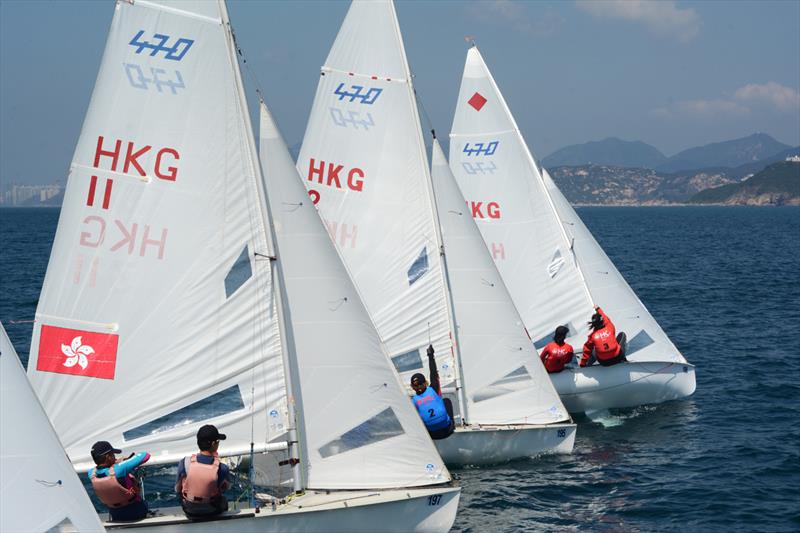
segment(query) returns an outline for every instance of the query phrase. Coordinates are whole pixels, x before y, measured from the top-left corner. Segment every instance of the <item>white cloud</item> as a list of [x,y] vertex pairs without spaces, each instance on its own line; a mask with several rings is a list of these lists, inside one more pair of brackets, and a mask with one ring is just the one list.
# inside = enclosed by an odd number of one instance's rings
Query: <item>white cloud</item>
[[781,111],[791,111],[800,109],[800,91],[771,81],[764,84],[748,84],[736,90],[734,94],[735,99],[742,102],[747,102],[760,103],[772,106]]
[[577,6],[584,11],[596,17],[620,19],[642,23],[649,29],[658,34],[674,37],[683,42],[688,42],[698,35],[701,24],[700,18],[693,8],[679,8],[674,0],[576,0]]
[[559,14],[549,8],[543,13],[536,17],[531,16],[525,3],[508,0],[491,0],[489,1],[473,2],[469,4],[468,10],[472,17],[481,21],[494,20],[517,32],[529,35],[533,37],[546,37],[555,34],[563,25],[565,21]]
[[762,111],[795,112],[800,112],[800,91],[771,81],[763,84],[748,84],[735,90],[731,97],[677,101],[666,106],[657,108],[650,111],[650,115],[657,118],[668,118],[676,116],[744,116],[752,113],[754,106]]

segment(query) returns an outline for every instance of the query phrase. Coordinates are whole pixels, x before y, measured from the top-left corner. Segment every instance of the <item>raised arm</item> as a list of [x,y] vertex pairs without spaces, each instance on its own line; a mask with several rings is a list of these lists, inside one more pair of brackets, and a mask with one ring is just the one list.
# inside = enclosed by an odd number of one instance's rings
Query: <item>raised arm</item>
[[437,365],[435,360],[434,353],[434,349],[431,344],[427,349],[427,353],[429,365],[429,374],[430,378],[429,381],[430,385],[436,392],[440,396],[442,395],[441,390]]

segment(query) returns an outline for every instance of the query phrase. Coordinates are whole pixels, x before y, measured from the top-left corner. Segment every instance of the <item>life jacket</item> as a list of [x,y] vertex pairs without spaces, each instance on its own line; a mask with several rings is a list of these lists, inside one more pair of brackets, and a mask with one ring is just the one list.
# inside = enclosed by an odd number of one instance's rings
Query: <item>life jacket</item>
[[590,338],[594,346],[594,349],[598,360],[606,360],[611,359],[619,355],[621,348],[616,339],[615,334],[615,330],[613,326],[606,325],[606,326],[591,333]]
[[184,457],[184,464],[186,475],[182,480],[181,491],[183,499],[188,502],[209,503],[214,499],[220,496],[218,481],[219,468],[220,464],[219,459],[215,456],[212,464],[206,464],[197,461],[197,455],[195,454],[190,457]]
[[573,355],[573,347],[567,343],[560,345],[553,341],[546,345],[542,352],[541,357],[543,363],[548,373],[553,373],[562,371]]
[[117,480],[113,466],[110,466],[108,475],[103,477],[97,477],[97,468],[92,472],[91,483],[94,490],[99,499],[108,507],[114,509],[126,506],[132,503],[137,499],[138,493],[138,484],[130,474],[127,476],[132,479],[131,488],[126,488]]
[[451,421],[446,409],[443,399],[437,394],[433,388],[429,386],[422,394],[418,394],[413,396],[414,403],[426,427],[430,432],[449,427]]

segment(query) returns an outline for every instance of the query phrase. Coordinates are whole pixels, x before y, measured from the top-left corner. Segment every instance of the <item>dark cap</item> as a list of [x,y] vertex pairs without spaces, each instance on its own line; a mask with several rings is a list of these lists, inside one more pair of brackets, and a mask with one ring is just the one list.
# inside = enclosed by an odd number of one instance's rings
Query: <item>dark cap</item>
[[219,433],[218,429],[213,425],[204,425],[198,430],[197,435],[197,440],[198,444],[203,443],[210,443],[214,441],[226,439],[226,435]]
[[93,444],[91,450],[91,454],[93,459],[96,463],[102,461],[104,456],[110,453],[118,454],[123,452],[119,449],[114,448],[108,441],[98,441]]
[[568,334],[569,333],[569,329],[567,326],[561,325],[555,329],[554,338],[555,339],[559,339],[564,340]]
[[420,373],[416,373],[411,377],[410,381],[412,385],[416,382],[418,382],[421,384],[425,382],[425,376]]

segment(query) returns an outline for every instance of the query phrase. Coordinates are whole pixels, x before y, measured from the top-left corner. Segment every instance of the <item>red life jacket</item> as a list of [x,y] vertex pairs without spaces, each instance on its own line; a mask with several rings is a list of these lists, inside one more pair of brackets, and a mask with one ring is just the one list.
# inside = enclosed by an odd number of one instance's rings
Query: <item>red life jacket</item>
[[220,463],[218,458],[215,456],[213,464],[205,464],[197,461],[197,455],[195,454],[190,457],[184,458],[184,465],[186,472],[186,476],[182,479],[181,494],[184,499],[189,502],[209,503],[215,498],[219,497],[220,493],[218,483],[218,475]]
[[130,474],[128,475],[133,481],[130,488],[123,487],[117,479],[114,470],[114,466],[110,466],[108,475],[104,477],[97,477],[97,468],[92,472],[91,483],[94,490],[99,499],[109,508],[118,508],[123,507],[135,501],[138,495],[138,484]]
[[606,360],[611,359],[619,355],[621,348],[616,339],[615,334],[615,329],[613,325],[606,325],[606,326],[590,334],[590,339],[594,346],[594,349],[598,360]]
[[542,361],[548,373],[553,373],[562,371],[567,363],[569,363],[573,356],[573,347],[566,342],[562,345],[557,344],[554,340],[546,345],[541,354]]

